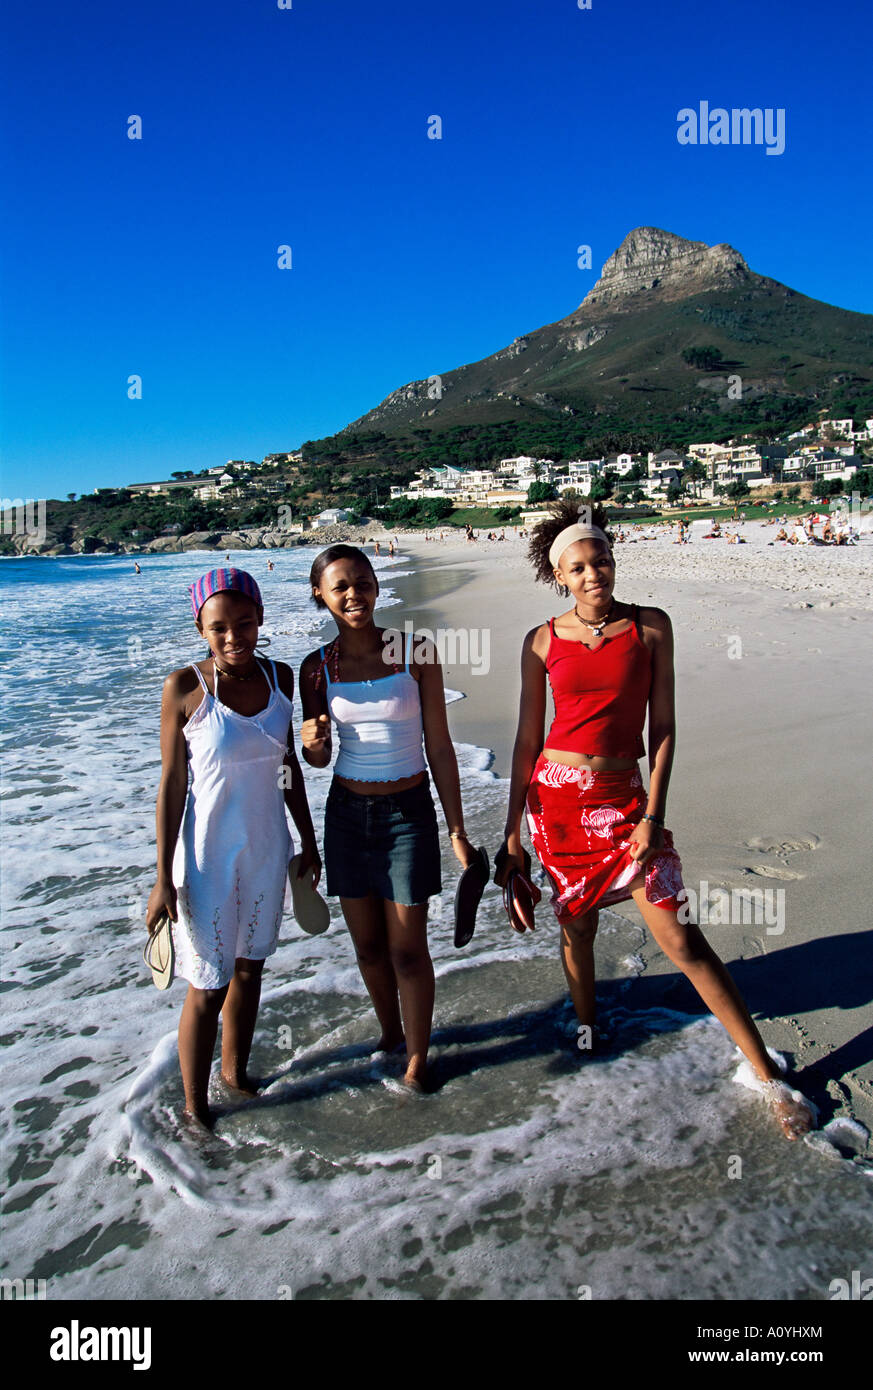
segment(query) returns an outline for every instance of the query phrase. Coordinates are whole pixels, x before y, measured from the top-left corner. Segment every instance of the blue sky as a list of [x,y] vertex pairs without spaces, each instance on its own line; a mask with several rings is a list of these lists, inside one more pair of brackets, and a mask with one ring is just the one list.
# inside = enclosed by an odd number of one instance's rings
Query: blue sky
[[[574,310],[628,230],[647,223],[695,240],[732,243],[755,269],[825,302],[872,313],[869,83],[864,71],[873,36],[867,0],[840,4],[598,0],[580,11],[575,0],[355,0],[295,0],[288,11],[272,0],[144,0],[137,4],[11,0],[4,21],[2,118],[6,134],[0,162],[7,209],[2,234],[1,490],[4,496],[55,496],[161,477],[290,448],[343,427],[403,383],[475,360]],[[786,149],[776,157],[759,147],[682,147],[676,140],[678,111],[705,98],[711,105],[785,108]],[[576,267],[579,244],[592,245],[593,270]],[[292,246],[292,270],[277,269],[277,247]],[[129,115],[142,117],[143,139],[127,139]],[[142,377],[142,400],[127,399],[129,375]],[[427,118],[442,117],[442,140],[427,139]]]

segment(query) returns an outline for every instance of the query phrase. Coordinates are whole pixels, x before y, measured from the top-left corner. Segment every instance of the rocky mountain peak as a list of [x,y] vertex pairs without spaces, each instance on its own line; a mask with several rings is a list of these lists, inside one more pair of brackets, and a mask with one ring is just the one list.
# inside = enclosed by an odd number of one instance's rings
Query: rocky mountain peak
[[678,298],[715,288],[731,288],[754,277],[742,255],[726,243],[709,246],[702,242],[690,241],[658,228],[645,226],[632,230],[602,268],[600,278],[583,301],[581,308],[610,306],[631,295],[654,290],[665,298]]

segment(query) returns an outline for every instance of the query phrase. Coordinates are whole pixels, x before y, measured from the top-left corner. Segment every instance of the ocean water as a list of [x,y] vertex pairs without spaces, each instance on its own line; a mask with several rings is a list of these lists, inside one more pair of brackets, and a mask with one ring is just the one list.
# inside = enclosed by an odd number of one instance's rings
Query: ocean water
[[[397,1066],[374,1063],[375,1023],[335,899],[329,933],[310,939],[287,914],[280,950],[269,960],[251,1068],[265,1083],[258,1100],[222,1109],[213,1142],[194,1141],[181,1127],[175,1032],[185,984],[159,995],[140,959],[146,898],[153,883],[160,691],[165,672],[206,652],[192,625],[185,585],[217,560],[212,553],[150,557],[137,577],[129,556],[5,561],[0,565],[3,623],[2,867],[3,1275],[47,1280],[47,1298],[510,1299],[826,1299],[830,1280],[871,1273],[873,1174],[864,1132],[839,1122],[799,1145],[785,1142],[756,1094],[735,1083],[738,1055],[718,1023],[675,1003],[670,980],[645,977],[643,927],[604,912],[596,945],[601,1015],[611,1034],[601,1055],[581,1055],[563,985],[550,911],[541,906],[534,937],[510,933],[496,888],[486,890],[473,943],[460,953],[451,945],[455,858],[445,853],[442,896],[432,901],[430,938],[437,976],[432,1095],[412,1100],[390,1089]],[[263,586],[270,653],[295,667],[327,630],[305,597],[310,552],[290,551],[238,556]],[[490,772],[488,749],[457,746],[470,838],[497,850],[508,786]],[[403,557],[383,574],[383,606],[396,606],[410,565]],[[330,773],[305,769],[310,803],[319,830]]]

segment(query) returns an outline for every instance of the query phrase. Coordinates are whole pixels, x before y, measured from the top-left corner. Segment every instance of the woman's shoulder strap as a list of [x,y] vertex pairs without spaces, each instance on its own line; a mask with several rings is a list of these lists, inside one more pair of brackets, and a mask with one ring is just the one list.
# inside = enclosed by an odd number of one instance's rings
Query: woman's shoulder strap
[[200,684],[205,692],[208,694],[209,690],[206,682],[199,668],[199,666],[194,663],[190,663],[192,669],[194,670]]

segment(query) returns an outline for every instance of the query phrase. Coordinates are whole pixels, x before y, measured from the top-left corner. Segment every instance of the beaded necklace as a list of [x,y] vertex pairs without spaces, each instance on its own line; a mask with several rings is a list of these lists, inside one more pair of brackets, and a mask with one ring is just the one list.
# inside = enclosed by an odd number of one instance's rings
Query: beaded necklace
[[[328,646],[325,650],[325,655],[319,663],[315,676],[315,685],[317,689],[321,688],[323,676],[326,668],[331,672],[334,683],[339,683],[339,634]],[[392,674],[398,674],[402,668],[395,662],[391,662]]]

